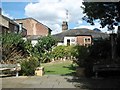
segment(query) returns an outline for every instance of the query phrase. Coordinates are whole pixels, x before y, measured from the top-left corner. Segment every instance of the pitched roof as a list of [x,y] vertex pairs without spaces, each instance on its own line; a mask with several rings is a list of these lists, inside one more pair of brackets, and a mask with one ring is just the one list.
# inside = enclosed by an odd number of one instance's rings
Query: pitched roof
[[53,36],[59,40],[59,41],[63,41],[65,36],[82,36],[91,35],[93,39],[94,38],[103,38],[103,39],[108,37],[108,34],[100,32],[99,32],[85,28],[79,28],[77,29],[73,29],[67,30],[63,32],[53,35]]
[[18,26],[20,26],[15,22],[13,22],[15,21],[11,19],[3,15],[2,14],[2,18],[3,18],[9,22]]
[[28,17],[28,18],[16,19],[13,20],[16,21],[22,20],[31,19],[35,21],[40,24],[44,25],[48,30],[52,31],[49,27],[43,24],[37,20],[31,17]]

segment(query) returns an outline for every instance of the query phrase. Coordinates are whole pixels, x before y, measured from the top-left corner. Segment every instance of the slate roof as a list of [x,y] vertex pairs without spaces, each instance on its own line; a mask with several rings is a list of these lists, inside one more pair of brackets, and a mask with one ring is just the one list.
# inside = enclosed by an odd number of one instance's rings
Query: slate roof
[[3,15],[2,14],[2,18],[3,18],[11,23],[16,25],[19,26],[16,22],[13,22],[15,21],[11,19]]
[[54,37],[60,41],[64,41],[64,37],[67,36],[87,36],[85,35],[89,36],[88,35],[92,36],[93,40],[95,38],[104,38],[102,39],[108,38],[109,35],[105,33],[99,32],[85,28],[80,28],[78,29],[73,29],[67,30],[63,32],[53,35],[53,37]]

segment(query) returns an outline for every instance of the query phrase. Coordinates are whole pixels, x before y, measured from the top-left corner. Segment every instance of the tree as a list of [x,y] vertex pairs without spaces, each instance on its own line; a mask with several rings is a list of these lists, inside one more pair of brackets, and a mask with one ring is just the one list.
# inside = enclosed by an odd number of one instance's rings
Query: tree
[[[45,36],[38,39],[38,43],[37,43],[34,48],[35,50],[35,54],[36,52],[40,60],[41,59],[45,59],[43,61],[45,62],[47,59],[49,62],[51,55],[50,57],[50,53],[52,49],[56,44],[56,41],[52,36],[48,35],[50,36]],[[49,57],[48,58],[48,56],[49,56]]]
[[21,36],[16,34],[9,33],[7,34],[3,34],[2,39],[2,59],[4,62],[15,61],[15,62],[20,59],[24,57],[25,53],[24,55],[25,51],[24,53],[24,41]]
[[[118,26],[118,32],[120,32],[120,24],[119,26],[120,22],[120,8],[119,10],[120,6],[120,2],[83,2],[84,7],[82,7],[83,9],[83,13],[86,15],[83,17],[83,21],[84,20],[91,24],[92,25],[94,25],[95,21],[95,20],[99,20],[99,22],[102,28],[104,28],[106,25],[108,28],[108,30],[114,30],[114,26]],[[115,57],[116,51],[116,39],[115,34],[113,35],[111,33],[111,44],[112,48],[111,46],[112,52],[112,58],[113,60],[117,58]]]
[[[107,26],[109,30],[113,30],[114,28],[114,26],[118,26],[118,25],[120,22],[120,8],[119,10],[120,6],[120,2],[83,2],[84,7],[82,7],[83,9],[83,13],[86,14],[86,15],[82,18],[92,25],[94,25],[94,21],[98,19],[100,23],[102,28],[105,28],[103,27]],[[119,29],[120,31],[120,26]]]

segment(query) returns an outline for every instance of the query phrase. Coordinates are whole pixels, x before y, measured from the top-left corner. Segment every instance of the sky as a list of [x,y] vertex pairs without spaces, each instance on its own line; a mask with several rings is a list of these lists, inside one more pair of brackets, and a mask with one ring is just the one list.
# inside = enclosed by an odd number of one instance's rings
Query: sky
[[87,22],[82,20],[83,15],[84,16],[82,8],[81,9],[82,4],[82,0],[40,0],[36,1],[36,0],[34,2],[31,0],[28,1],[30,2],[26,2],[18,0],[20,2],[15,2],[15,0],[11,2],[10,1],[4,2],[6,1],[2,1],[1,6],[2,4],[2,14],[12,19],[19,19],[24,18],[31,17],[35,19],[44,24],[52,29],[52,34],[56,34],[62,32],[62,26],[61,28],[62,23],[64,20],[68,21],[69,29],[81,28],[85,28],[92,29],[97,28],[103,31],[103,32],[107,32],[107,28],[102,29],[101,27],[100,29],[100,25],[97,21],[96,24],[93,26],[92,26],[88,23]]

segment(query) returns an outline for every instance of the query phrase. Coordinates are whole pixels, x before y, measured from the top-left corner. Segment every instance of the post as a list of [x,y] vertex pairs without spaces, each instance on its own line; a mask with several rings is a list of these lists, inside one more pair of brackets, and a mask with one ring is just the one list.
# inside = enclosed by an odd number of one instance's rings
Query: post
[[19,75],[19,71],[21,70],[21,66],[18,62],[16,68],[16,77],[20,76]]
[[17,70],[16,72],[16,77],[18,77],[19,76],[19,72]]
[[111,57],[112,55],[111,59],[112,57],[112,61],[114,64],[114,60],[116,59],[116,42],[117,34],[113,33],[111,35],[110,33],[111,46]]

